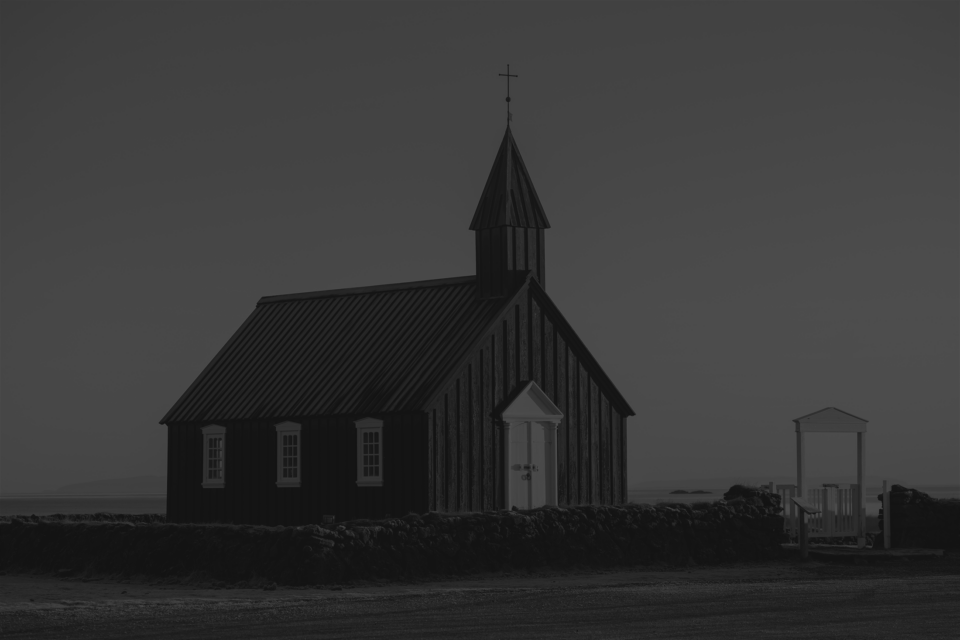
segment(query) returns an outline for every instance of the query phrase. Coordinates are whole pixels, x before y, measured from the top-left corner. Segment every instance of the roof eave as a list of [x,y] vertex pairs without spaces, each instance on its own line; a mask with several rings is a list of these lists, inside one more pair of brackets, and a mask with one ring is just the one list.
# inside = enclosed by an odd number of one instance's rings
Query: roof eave
[[256,314],[256,309],[250,313],[241,325],[233,334],[204,368],[197,376],[191,384],[181,395],[171,408],[170,408],[159,422],[162,425],[167,425],[171,416],[175,414],[182,404],[198,384],[204,377],[208,370],[212,369],[228,350],[230,346],[234,343],[243,332],[245,328]]
[[627,411],[623,416],[636,416],[635,412],[600,365],[558,308],[554,303],[536,278],[531,279],[535,284],[535,290],[540,298],[541,304],[546,303],[565,328],[574,339],[576,344],[585,356],[583,359],[588,361],[591,367],[598,373],[602,380],[613,393],[618,401]]

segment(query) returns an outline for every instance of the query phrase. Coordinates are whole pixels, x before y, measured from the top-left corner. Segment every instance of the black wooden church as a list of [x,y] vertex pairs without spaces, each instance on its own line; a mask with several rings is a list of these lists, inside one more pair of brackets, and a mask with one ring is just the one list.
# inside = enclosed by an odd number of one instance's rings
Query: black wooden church
[[549,505],[610,504],[626,501],[626,422],[634,412],[545,292],[545,231],[550,225],[508,125],[471,223],[476,239],[476,276],[265,297],[160,422],[168,427],[167,518],[173,522],[218,522],[281,524],[320,522],[324,514],[344,518],[396,516],[433,510],[455,512]]

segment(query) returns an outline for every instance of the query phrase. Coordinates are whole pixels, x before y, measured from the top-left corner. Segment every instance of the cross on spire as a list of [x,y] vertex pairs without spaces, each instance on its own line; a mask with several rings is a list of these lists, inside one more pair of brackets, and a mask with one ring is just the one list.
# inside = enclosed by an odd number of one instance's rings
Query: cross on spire
[[511,65],[507,64],[507,74],[498,74],[499,76],[507,78],[507,95],[506,99],[507,105],[507,119],[508,125],[512,118],[510,112],[510,107],[509,103],[511,102],[510,93],[510,77],[518,77],[518,75],[510,74],[510,66]]

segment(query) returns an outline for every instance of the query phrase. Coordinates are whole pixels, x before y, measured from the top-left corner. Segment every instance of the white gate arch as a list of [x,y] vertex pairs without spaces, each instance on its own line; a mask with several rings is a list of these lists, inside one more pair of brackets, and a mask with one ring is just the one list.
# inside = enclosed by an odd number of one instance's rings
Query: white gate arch
[[[825,537],[851,534],[857,538],[858,547],[864,547],[866,542],[866,489],[865,485],[866,463],[866,426],[868,421],[833,407],[828,407],[795,419],[797,446],[797,482],[795,490],[798,497],[809,497],[822,511],[817,520],[811,523],[819,532],[811,535]],[[825,486],[821,489],[807,491],[805,484],[805,435],[812,432],[848,432],[857,434],[857,482],[845,492],[846,486]]]

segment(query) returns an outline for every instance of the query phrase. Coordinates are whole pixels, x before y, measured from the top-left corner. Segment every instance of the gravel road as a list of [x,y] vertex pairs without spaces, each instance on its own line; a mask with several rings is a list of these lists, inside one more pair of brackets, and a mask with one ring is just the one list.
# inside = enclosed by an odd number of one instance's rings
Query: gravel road
[[362,585],[340,589],[220,589],[104,581],[85,582],[33,576],[0,575],[0,634],[5,638],[453,638],[840,638],[960,638],[960,561],[944,560],[863,567],[791,562],[664,571],[634,571],[518,576],[491,576],[479,579],[413,584]]

